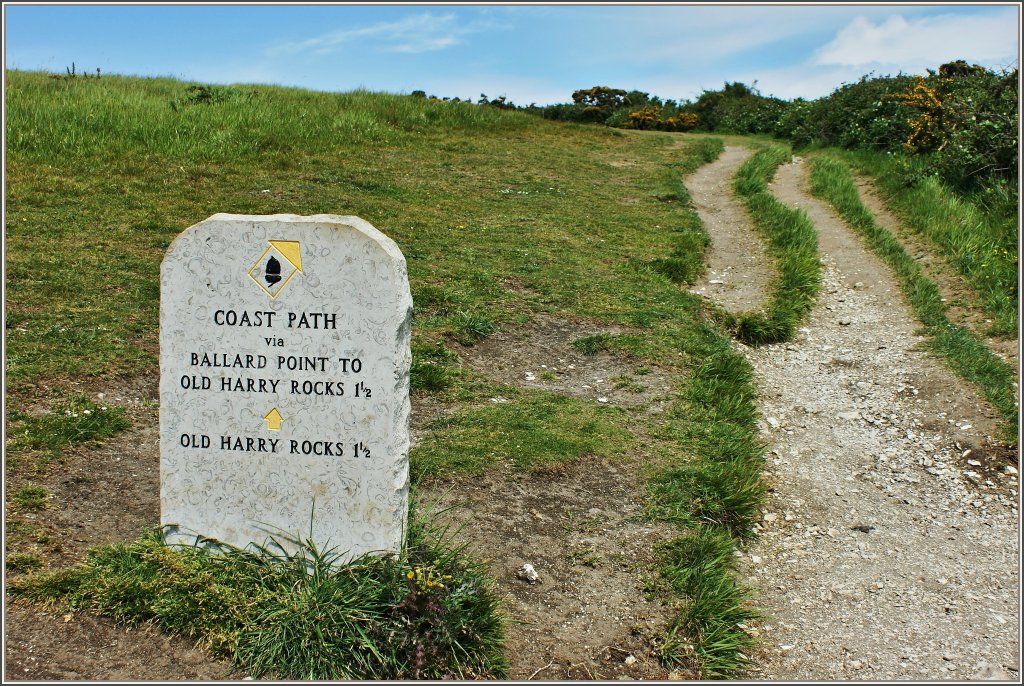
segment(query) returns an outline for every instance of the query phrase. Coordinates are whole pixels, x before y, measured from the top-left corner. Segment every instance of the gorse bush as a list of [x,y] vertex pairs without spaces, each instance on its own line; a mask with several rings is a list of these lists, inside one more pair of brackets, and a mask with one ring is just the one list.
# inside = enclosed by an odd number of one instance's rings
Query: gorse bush
[[927,176],[935,176],[961,191],[971,191],[1018,178],[1018,72],[995,72],[960,60],[929,70],[927,76],[865,76],[854,83],[842,85],[827,96],[811,101],[799,99],[789,102],[763,96],[754,89],[739,83],[728,83],[719,91],[705,91],[691,107],[699,115],[699,129],[734,134],[765,134],[787,139],[797,147],[818,146],[906,153],[922,160],[907,177],[909,185]]
[[719,90],[705,90],[694,102],[665,100],[639,91],[628,92],[603,86],[574,92],[572,104],[525,109],[550,119],[607,124],[615,127],[648,130],[685,131],[695,130],[734,134],[768,135],[789,140],[797,148],[816,146],[907,153],[925,161],[914,168],[927,171],[907,178],[910,184],[925,176],[935,176],[963,192],[1003,183],[1004,194],[1015,195],[1010,187],[1017,177],[1018,71],[997,72],[959,60],[942,65],[925,76],[904,75],[886,76],[865,75],[856,82],[841,85],[827,96],[810,101],[799,99],[788,101],[762,95],[755,86],[729,81]]
[[978,180],[988,177],[1014,177],[1018,166],[1018,73],[999,74],[958,61],[940,66],[938,73],[930,71],[928,77],[916,77],[911,88],[890,98],[914,110],[915,114],[910,121],[911,133],[904,142],[904,148],[910,153],[928,155],[935,172],[941,177],[959,187],[978,186]]
[[890,97],[896,93],[902,92],[912,84],[912,78],[903,76],[870,78],[866,76],[855,83],[843,85],[828,96],[798,107],[781,118],[776,134],[788,138],[798,147],[809,145],[888,150],[900,150],[910,131],[909,119],[913,116],[913,110]]

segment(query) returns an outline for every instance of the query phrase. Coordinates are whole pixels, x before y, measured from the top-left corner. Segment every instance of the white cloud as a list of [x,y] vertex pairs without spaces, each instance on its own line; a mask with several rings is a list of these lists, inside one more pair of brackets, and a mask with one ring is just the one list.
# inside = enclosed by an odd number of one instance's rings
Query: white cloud
[[427,12],[388,22],[380,22],[363,26],[338,29],[304,40],[281,43],[271,47],[267,52],[273,56],[310,52],[319,55],[334,53],[346,45],[359,42],[374,41],[378,49],[386,52],[419,53],[442,50],[459,44],[465,36],[493,27],[488,24],[476,22],[460,24],[454,13],[438,14]]
[[837,33],[834,39],[819,50],[813,58],[816,65],[863,66],[877,64],[903,66],[904,70],[917,71],[926,66],[934,67],[949,60],[961,58],[986,65],[1014,63],[1018,61],[1018,45],[1016,8],[1009,11],[966,16],[949,14],[908,20],[898,14],[876,24],[864,17],[858,17]]
[[614,46],[629,46],[628,50],[620,50],[613,54],[616,60],[639,64],[657,64],[670,60],[707,64],[770,46],[784,46],[786,42],[827,32],[857,16],[873,17],[882,12],[891,13],[891,9],[883,7],[811,6],[740,6],[691,6],[621,7],[598,10],[586,15],[588,34],[603,35]]

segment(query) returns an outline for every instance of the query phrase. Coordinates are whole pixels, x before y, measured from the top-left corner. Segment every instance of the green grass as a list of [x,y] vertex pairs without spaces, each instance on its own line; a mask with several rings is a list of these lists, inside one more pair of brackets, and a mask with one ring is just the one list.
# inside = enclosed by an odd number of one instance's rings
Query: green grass
[[[651,268],[678,284],[692,284],[705,271],[704,254],[711,241],[693,212],[682,215],[686,219],[673,227],[673,246],[668,256],[656,258],[650,262]],[[718,138],[696,139],[689,154],[680,162],[670,167],[666,183],[669,192],[657,198],[662,202],[678,202],[690,208],[692,201],[682,179],[701,165],[714,161],[724,149],[724,142]]]
[[929,347],[945,360],[955,373],[978,386],[986,398],[997,409],[1002,421],[1000,438],[1013,445],[1017,443],[1018,413],[1015,388],[1016,374],[1011,366],[999,358],[967,328],[951,323],[946,314],[948,305],[943,302],[938,286],[924,274],[920,267],[891,233],[877,224],[872,214],[863,205],[847,165],[839,160],[817,156],[812,159],[811,174],[811,192],[831,203],[846,222],[865,238],[868,244],[893,270],[917,318],[924,326],[924,333],[930,338]]
[[[411,455],[415,476],[470,473],[504,461],[515,469],[538,470],[624,454],[634,443],[634,427],[659,436],[652,453],[673,456],[673,470],[700,463],[734,418],[753,411],[753,396],[716,393],[717,373],[731,374],[729,364],[705,366],[709,355],[727,354],[728,342],[708,326],[702,300],[678,286],[700,274],[707,240],[680,178],[718,155],[721,140],[669,134],[624,134],[599,127],[566,125],[492,108],[368,92],[337,94],[258,86],[206,87],[164,79],[52,80],[44,74],[12,71],[7,80],[7,395],[20,441],[51,430],[31,424],[27,407],[67,396],[73,384],[101,378],[157,374],[159,263],[176,234],[217,212],[249,214],[353,214],[364,218],[397,242],[406,258],[414,304],[411,385],[445,410]],[[409,552],[401,565],[363,559],[354,578],[301,577],[295,561],[267,564],[242,556],[215,563],[189,551],[172,553],[148,540],[97,550],[85,566],[26,582],[20,593],[37,599],[64,597],[79,607],[137,621],[154,620],[166,629],[201,639],[252,672],[304,678],[415,676],[416,637],[458,635],[454,624],[405,617],[390,635],[353,627],[393,627],[412,588],[394,581],[413,566],[440,571],[444,564]],[[670,371],[684,388],[688,370],[700,370],[663,431],[660,416],[549,394],[494,387],[459,366],[458,355],[500,329],[522,326],[538,315],[623,330],[614,336],[578,341],[578,349]],[[427,675],[501,676],[496,613],[490,597],[471,584],[451,611],[477,647],[454,663],[446,647]],[[739,542],[745,521],[738,501],[700,510],[698,493],[682,489],[658,497],[660,511],[684,530],[720,518],[731,539]],[[698,599],[674,627],[692,627],[696,644],[708,641],[706,676],[727,674],[737,658],[715,632],[684,620],[716,607],[694,586]],[[688,410],[708,410],[706,427],[689,420]],[[719,625],[739,637],[735,619],[725,615]],[[683,652],[667,650],[666,661],[683,659]],[[418,594],[403,608],[424,607]],[[509,403],[489,402],[499,392]]]
[[497,330],[497,324],[485,314],[469,311],[458,311],[451,319],[451,335],[456,341],[465,346],[470,346],[489,335]]
[[12,496],[12,502],[20,509],[30,511],[36,511],[41,510],[46,506],[48,493],[45,487],[30,484],[20,487]]
[[45,415],[29,415],[15,408],[8,410],[7,445],[9,464],[21,465],[23,456],[32,456],[30,466],[38,472],[69,447],[95,445],[128,428],[130,424],[123,407],[97,404],[80,393],[53,402]]
[[134,625],[152,621],[170,632],[193,638],[253,677],[312,680],[383,679],[503,678],[508,666],[500,650],[504,628],[497,598],[480,567],[452,542],[451,532],[432,526],[430,520],[412,512],[406,549],[397,557],[365,556],[345,563],[332,551],[318,551],[310,543],[289,558],[227,548],[215,554],[201,548],[165,547],[159,532],[148,533],[136,542],[93,548],[82,565],[53,573],[30,575],[10,582],[10,594],[74,610],[96,611]]
[[668,661],[692,650],[697,656],[703,678],[717,678],[741,674],[751,664],[750,651],[757,644],[742,627],[761,616],[751,607],[751,591],[735,580],[733,564],[734,541],[728,534],[715,527],[699,527],[693,535],[679,538],[659,548],[664,561],[662,572],[669,584],[688,601],[670,628],[660,650]]
[[10,573],[27,572],[41,567],[42,562],[38,555],[29,553],[13,553],[5,556],[5,569]]
[[887,202],[903,222],[933,245],[965,279],[978,295],[983,309],[992,320],[990,334],[1013,337],[1017,335],[1019,321],[1018,302],[1018,206],[1013,195],[996,185],[969,197],[954,193],[915,161],[876,153],[831,151],[877,181]]
[[[530,116],[462,103],[442,103],[379,93],[317,93],[270,87],[236,87],[232,97],[183,105],[194,85],[164,79],[53,80],[44,74],[11,71],[7,84],[8,182],[7,186],[8,390],[21,397],[37,391],[38,381],[152,373],[156,370],[159,263],[172,238],[182,230],[216,212],[312,214],[326,212],[361,215],[398,242],[407,259],[416,309],[415,335],[422,340],[438,333],[468,345],[525,311],[568,313],[631,324],[669,318],[673,308],[629,303],[619,292],[620,282],[654,259],[671,257],[679,229],[689,226],[679,202],[659,203],[656,198],[682,189],[675,176],[708,157],[715,144],[695,139],[693,152],[670,148],[677,136],[620,136],[601,128],[559,125]],[[645,201],[630,206],[620,202],[625,193]],[[626,158],[629,176],[610,162]],[[622,184],[606,182],[619,173]]]
[[432,345],[422,341],[416,341],[412,346],[412,358],[410,372],[410,383],[412,390],[433,393],[438,393],[451,387],[456,381],[459,375],[457,364],[457,355],[440,342],[436,342]]
[[436,421],[421,445],[413,449],[410,456],[412,472],[421,477],[442,475],[454,472],[480,473],[495,463],[508,464],[513,470],[524,471],[595,457],[612,457],[625,453],[632,435],[621,426],[626,423],[625,412],[620,408],[599,405],[596,401],[583,401],[552,393],[518,391],[509,387],[499,392],[508,402],[492,403],[486,398],[480,400],[490,403]]
[[740,315],[735,324],[737,337],[744,342],[754,346],[791,340],[798,326],[813,306],[820,284],[820,262],[817,250],[817,235],[812,223],[804,211],[791,208],[777,200],[768,190],[768,184],[779,166],[790,159],[791,153],[781,146],[771,145],[758,151],[740,167],[734,182],[734,188],[746,206],[755,227],[766,239],[769,253],[774,259],[777,275],[771,284],[768,302],[762,311]]
[[41,416],[30,416],[14,411],[10,417],[12,424],[10,431],[13,447],[57,452],[72,444],[83,444],[108,438],[129,427],[124,407],[101,405],[80,394],[52,403],[49,413]]
[[684,662],[688,654],[695,654],[702,679],[738,676],[749,666],[749,657],[757,642],[744,628],[745,623],[758,617],[750,590],[736,580],[731,562],[733,551],[751,536],[766,494],[761,477],[764,447],[758,441],[753,368],[713,330],[705,327],[690,332],[690,339],[681,343],[700,361],[674,403],[664,433],[697,458],[677,465],[668,465],[652,478],[649,488],[649,512],[653,517],[680,527],[684,533],[659,549],[661,576],[686,600],[663,640],[659,651],[666,662]]
[[614,336],[610,334],[595,334],[581,337],[572,341],[572,347],[582,354],[590,356],[595,355],[599,352],[611,350]]

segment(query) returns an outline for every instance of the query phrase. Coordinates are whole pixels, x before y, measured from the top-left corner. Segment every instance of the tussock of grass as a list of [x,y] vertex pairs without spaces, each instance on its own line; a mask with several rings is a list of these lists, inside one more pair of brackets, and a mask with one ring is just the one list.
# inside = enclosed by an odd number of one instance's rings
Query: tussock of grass
[[447,349],[441,341],[431,345],[421,341],[414,341],[412,345],[412,356],[410,372],[410,387],[414,390],[436,393],[443,391],[452,386],[459,374],[457,363],[457,354]]
[[37,511],[46,507],[48,492],[44,487],[34,484],[31,484],[20,487],[12,496],[12,502],[20,509],[31,511]]
[[779,165],[790,159],[789,150],[773,145],[758,151],[738,171],[734,184],[735,189],[746,205],[754,225],[766,239],[769,252],[774,259],[778,275],[771,285],[769,301],[763,311],[741,315],[736,322],[736,336],[744,342],[755,346],[791,340],[799,323],[812,308],[820,285],[820,262],[817,250],[817,236],[813,224],[804,211],[791,208],[780,202],[768,191],[768,184]]
[[814,157],[811,169],[811,192],[833,205],[846,222],[866,239],[869,245],[893,270],[916,316],[925,328],[925,332],[930,338],[929,346],[948,363],[955,373],[978,386],[986,397],[999,412],[1003,422],[1002,439],[1016,445],[1018,417],[1014,384],[1017,376],[1011,366],[999,358],[969,330],[950,322],[937,285],[923,273],[920,267],[891,233],[877,224],[873,216],[862,203],[848,167],[842,162],[824,157]]
[[166,547],[159,532],[148,533],[136,542],[92,549],[82,565],[55,573],[32,575],[12,581],[9,592],[14,596],[74,609],[95,611],[132,624],[153,621],[168,631],[195,639],[219,655],[230,657],[238,668],[255,677],[322,680],[351,679],[385,679],[502,678],[508,668],[500,649],[504,628],[496,597],[480,567],[468,559],[463,549],[453,545],[450,531],[439,529],[413,511],[406,549],[400,557],[365,556],[341,565],[334,551],[317,551],[310,543],[290,558],[226,548],[218,555],[201,548]]
[[734,578],[731,563],[733,549],[750,536],[766,493],[761,477],[763,447],[757,441],[754,376],[750,365],[710,328],[703,328],[684,344],[689,353],[700,361],[671,411],[669,432],[697,457],[692,463],[666,469],[652,479],[649,489],[650,515],[686,528],[687,532],[660,549],[661,573],[686,600],[659,649],[665,662],[683,661],[692,651],[703,678],[721,678],[742,673],[756,640],[744,629],[744,623],[757,617],[747,589]]
[[498,329],[493,319],[486,314],[474,311],[461,311],[454,314],[450,319],[450,331],[453,338],[459,343],[465,346],[470,346],[486,337]]
[[584,355],[594,355],[599,352],[611,350],[616,337],[611,334],[605,334],[601,333],[580,337],[572,341],[572,347]]

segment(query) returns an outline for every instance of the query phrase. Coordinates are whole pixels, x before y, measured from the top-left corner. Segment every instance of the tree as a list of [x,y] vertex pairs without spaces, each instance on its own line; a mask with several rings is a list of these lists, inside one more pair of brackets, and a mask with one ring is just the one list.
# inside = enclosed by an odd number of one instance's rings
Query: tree
[[573,102],[578,106],[582,107],[581,117],[583,121],[605,122],[613,112],[624,104],[625,91],[621,89],[615,89],[605,86],[596,86],[589,89],[576,90],[572,95]]

